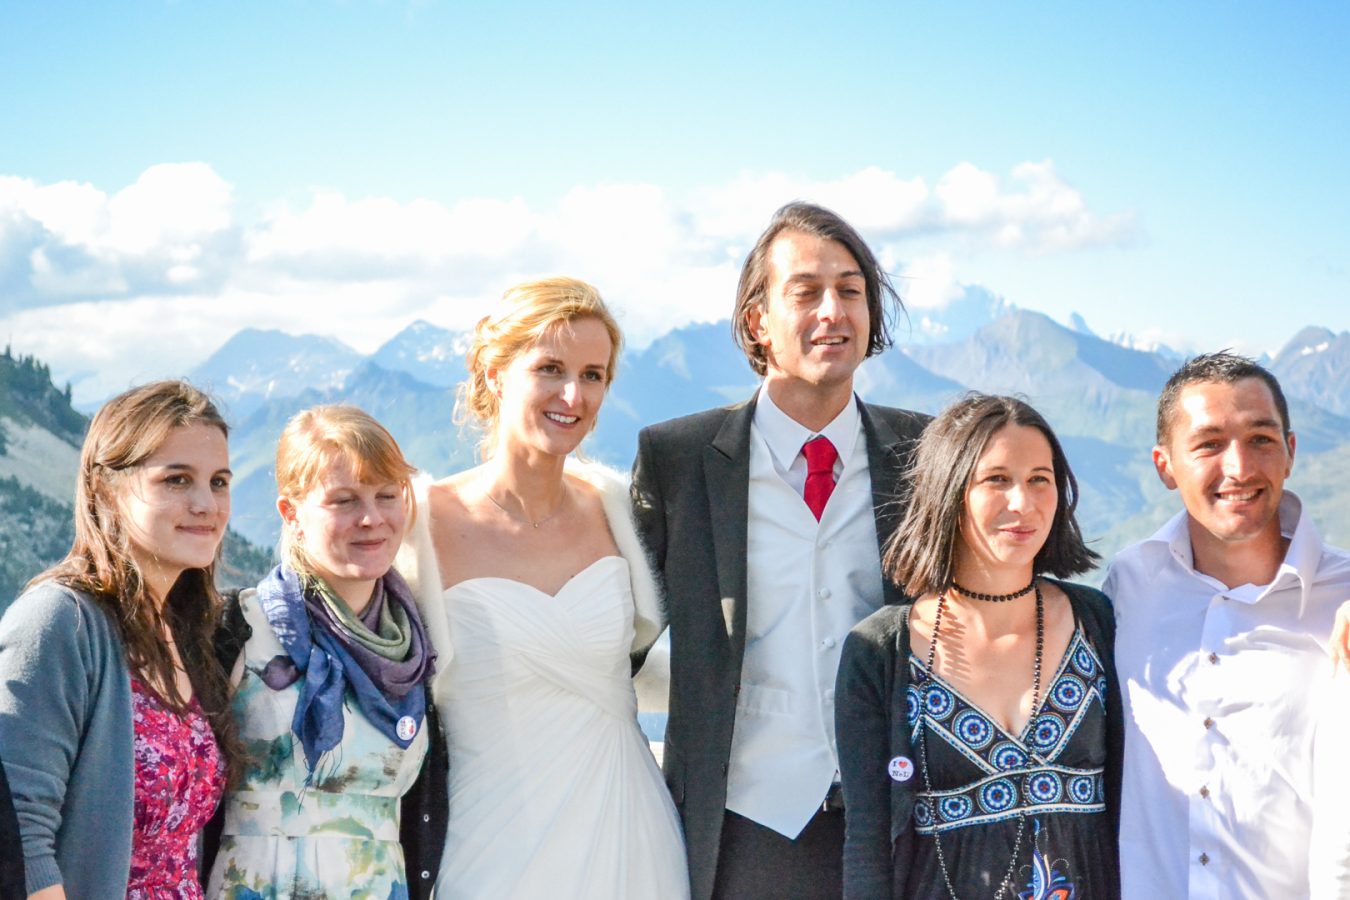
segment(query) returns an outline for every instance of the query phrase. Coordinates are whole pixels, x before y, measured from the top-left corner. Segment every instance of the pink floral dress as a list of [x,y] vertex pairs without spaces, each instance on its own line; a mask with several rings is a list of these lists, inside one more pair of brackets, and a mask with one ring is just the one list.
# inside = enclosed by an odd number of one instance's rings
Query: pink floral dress
[[194,698],[190,712],[184,719],[164,707],[142,683],[133,676],[134,767],[134,823],[127,900],[199,900],[202,896],[197,870],[198,834],[215,810],[225,786],[225,764],[207,720]]

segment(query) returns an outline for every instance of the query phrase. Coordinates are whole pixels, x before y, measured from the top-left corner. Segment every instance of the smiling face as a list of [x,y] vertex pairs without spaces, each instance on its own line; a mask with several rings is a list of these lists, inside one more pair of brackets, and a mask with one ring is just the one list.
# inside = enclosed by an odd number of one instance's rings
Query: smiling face
[[332,458],[309,491],[299,498],[279,497],[278,508],[287,527],[293,529],[292,538],[315,575],[319,577],[357,613],[370,601],[376,580],[384,576],[392,566],[404,533],[408,510],[403,484],[369,484],[357,479],[347,458],[340,455]]
[[1165,441],[1153,449],[1153,459],[1160,477],[1168,488],[1178,490],[1189,516],[1192,543],[1197,565],[1210,553],[1248,553],[1263,545],[1267,555],[1280,545],[1279,507],[1284,482],[1292,470],[1295,441],[1291,432],[1286,440],[1274,398],[1264,381],[1254,377],[1230,382],[1202,382],[1189,385],[1179,393]]
[[766,386],[780,406],[780,393],[812,397],[850,396],[853,374],[866,356],[871,323],[866,294],[866,281],[858,263],[842,243],[793,230],[782,231],[769,248],[769,279],[764,303],[748,312],[749,329],[766,354]]
[[557,324],[502,369],[488,369],[487,381],[500,398],[496,446],[498,451],[526,450],[560,457],[571,453],[594,426],[607,389],[607,373],[613,344],[606,328],[598,319],[587,317]]
[[230,514],[230,473],[226,435],[217,427],[206,423],[172,428],[158,449],[128,473],[113,489],[120,522],[129,542],[130,552],[154,598],[162,601],[184,570],[206,567],[213,563]]
[[977,573],[1000,578],[1016,574],[1019,584],[1030,578],[1036,557],[1050,535],[1058,503],[1052,451],[1048,440],[1038,428],[1007,424],[990,437],[978,461],[966,491],[959,536],[955,544],[955,568],[958,582]]

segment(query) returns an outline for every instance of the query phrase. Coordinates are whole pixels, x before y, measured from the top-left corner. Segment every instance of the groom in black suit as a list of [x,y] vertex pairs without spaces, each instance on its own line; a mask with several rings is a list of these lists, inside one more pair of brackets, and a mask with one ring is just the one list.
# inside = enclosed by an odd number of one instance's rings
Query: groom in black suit
[[899,300],[870,249],[854,229],[829,210],[799,202],[780,209],[743,264],[733,325],[737,342],[765,383],[750,401],[655,425],[640,432],[632,493],[639,526],[662,576],[669,606],[671,653],[670,705],[664,756],[665,776],[684,824],[693,898],[837,898],[841,895],[844,822],[833,733],[833,688],[840,647],[851,626],[884,603],[899,602],[898,592],[880,574],[880,548],[898,524],[900,475],[927,418],[912,412],[863,404],[853,393],[853,375],[863,360],[889,347],[888,321]]

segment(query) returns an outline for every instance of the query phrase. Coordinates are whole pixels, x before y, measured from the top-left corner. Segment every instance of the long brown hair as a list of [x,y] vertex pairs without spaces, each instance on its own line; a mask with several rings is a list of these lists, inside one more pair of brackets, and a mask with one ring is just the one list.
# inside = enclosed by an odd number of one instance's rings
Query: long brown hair
[[955,546],[965,508],[966,492],[989,439],[1002,428],[1012,425],[1034,428],[1042,432],[1050,446],[1058,501],[1049,536],[1034,560],[1034,572],[1066,577],[1088,571],[1100,557],[1085,545],[1075,515],[1079,495],[1077,483],[1058,439],[1042,415],[1020,398],[970,393],[946,408],[924,429],[905,480],[906,510],[903,522],[887,543],[882,560],[883,573],[913,598],[948,590],[954,577]]
[[836,213],[823,207],[795,200],[776,211],[769,225],[761,235],[743,263],[732,320],[733,338],[754,371],[761,376],[767,372],[768,356],[750,324],[749,312],[766,306],[771,273],[769,256],[774,241],[784,232],[795,231],[841,244],[852,256],[862,271],[870,323],[866,358],[876,355],[892,346],[891,328],[896,317],[905,314],[904,306],[889,277],[859,233]]
[[85,593],[106,610],[119,632],[129,670],[167,707],[182,716],[188,712],[188,703],[177,695],[174,661],[163,637],[166,624],[181,655],[194,692],[228,761],[236,758],[237,733],[229,710],[229,678],[215,659],[211,640],[220,617],[221,601],[214,582],[215,565],[184,570],[170,590],[161,609],[149,595],[143,574],[135,562],[116,498],[127,476],[160,448],[174,429],[201,424],[215,427],[228,437],[228,426],[209,397],[185,381],[159,381],[135,388],[110,400],[94,416],[82,447],[75,497],[75,540],[65,558],[32,580],[28,586],[51,580]]

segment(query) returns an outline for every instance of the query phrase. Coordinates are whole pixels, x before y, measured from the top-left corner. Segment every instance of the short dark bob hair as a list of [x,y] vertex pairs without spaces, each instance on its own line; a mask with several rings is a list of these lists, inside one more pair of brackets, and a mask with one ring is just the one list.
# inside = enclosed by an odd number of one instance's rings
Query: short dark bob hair
[[966,494],[978,462],[992,436],[1006,426],[1015,425],[1039,429],[1050,445],[1058,501],[1049,536],[1034,560],[1034,572],[1066,577],[1090,570],[1101,557],[1085,545],[1074,514],[1079,496],[1077,484],[1061,445],[1044,417],[1020,398],[970,393],[946,408],[924,429],[905,480],[903,495],[907,506],[901,526],[888,542],[883,555],[883,572],[911,598],[948,591],[954,578],[955,546],[965,508]]
[[745,354],[753,370],[762,377],[767,371],[767,356],[750,327],[748,315],[751,310],[763,307],[767,300],[770,271],[769,251],[775,239],[785,231],[796,231],[842,244],[854,258],[863,274],[870,321],[870,330],[866,358],[878,354],[892,346],[891,327],[897,313],[904,314],[904,307],[889,277],[857,231],[833,211],[810,203],[795,201],[779,209],[746,258],[740,276],[732,324],[735,342]]
[[1186,361],[1183,366],[1171,375],[1160,394],[1157,411],[1156,440],[1159,445],[1165,445],[1169,439],[1177,404],[1181,393],[1188,386],[1204,383],[1232,384],[1250,378],[1257,378],[1266,384],[1272,395],[1286,441],[1291,431],[1290,414],[1285,396],[1277,379],[1271,372],[1248,357],[1223,350],[1213,353],[1200,355]]

